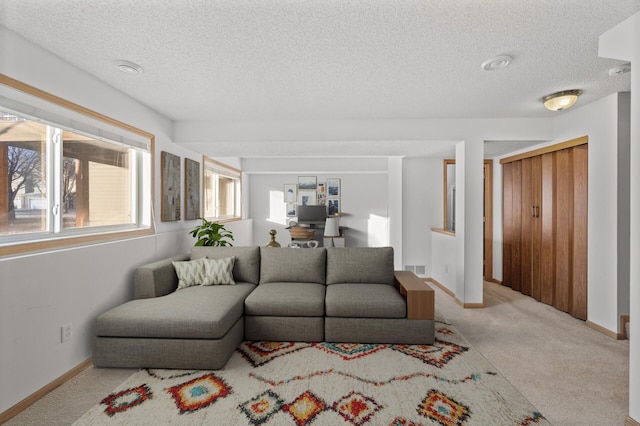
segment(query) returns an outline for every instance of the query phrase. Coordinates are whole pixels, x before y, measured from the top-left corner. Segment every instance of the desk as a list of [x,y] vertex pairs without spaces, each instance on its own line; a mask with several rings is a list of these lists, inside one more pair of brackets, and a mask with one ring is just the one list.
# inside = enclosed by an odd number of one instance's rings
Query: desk
[[297,222],[299,227],[300,226],[307,227],[311,229],[324,229],[325,227],[325,221],[300,221],[298,222]]
[[331,239],[333,238],[333,246],[335,247],[339,247],[343,248],[347,245],[345,243],[345,239],[344,235],[336,237],[323,237],[323,247],[330,247],[331,245]]
[[[300,222],[299,221],[297,226],[301,226],[309,229],[310,230],[324,230],[325,226],[325,221],[304,221]],[[347,227],[339,226],[340,236],[334,237],[334,247],[346,247],[344,232],[350,228]],[[319,237],[322,237],[322,247],[328,247],[331,245],[330,241],[331,237],[324,237],[321,232],[317,232],[313,239],[319,240]],[[290,230],[291,226],[284,228]],[[305,243],[301,241],[296,241],[303,244]]]

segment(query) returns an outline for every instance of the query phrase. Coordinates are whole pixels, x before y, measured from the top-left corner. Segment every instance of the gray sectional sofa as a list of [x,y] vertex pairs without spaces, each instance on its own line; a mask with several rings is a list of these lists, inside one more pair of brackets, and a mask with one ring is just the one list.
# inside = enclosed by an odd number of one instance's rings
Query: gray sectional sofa
[[[432,289],[413,274],[405,271],[393,271],[393,248],[323,248],[307,249],[252,247],[193,247],[190,255],[177,256],[139,267],[134,275],[134,300],[113,308],[98,317],[93,359],[94,365],[101,367],[206,369],[221,369],[242,340],[418,344],[432,344],[434,340],[434,294]],[[233,257],[233,285],[197,285],[178,289],[178,277],[173,263],[193,259],[223,259]]]

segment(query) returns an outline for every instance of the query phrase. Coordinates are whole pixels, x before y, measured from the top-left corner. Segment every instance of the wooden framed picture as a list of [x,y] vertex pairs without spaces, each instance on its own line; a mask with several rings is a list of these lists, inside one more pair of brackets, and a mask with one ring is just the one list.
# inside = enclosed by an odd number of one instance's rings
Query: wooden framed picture
[[185,220],[193,220],[197,219],[201,216],[200,211],[200,163],[191,159],[185,158]]
[[161,221],[179,221],[181,217],[181,193],[180,157],[164,151],[161,151],[161,190],[162,194],[161,205]]
[[295,203],[297,199],[297,185],[295,184],[285,184],[284,187],[284,202],[289,203]]
[[315,176],[302,176],[298,177],[298,189],[299,191],[306,190],[311,190],[315,191],[317,188],[317,177]]
[[326,205],[326,196],[327,198],[326,191],[326,183],[324,182],[318,182],[317,187],[317,205]]
[[297,204],[295,203],[287,203],[286,206],[286,213],[287,217],[293,217],[297,216]]
[[337,214],[341,212],[340,201],[340,199],[336,198],[329,198],[327,201],[327,212],[329,216],[331,216]]
[[327,197],[332,198],[342,197],[341,196],[341,190],[340,179],[338,178],[328,178],[326,182],[327,192]]
[[317,205],[317,198],[316,191],[314,190],[299,190],[298,193],[298,204],[301,205]]

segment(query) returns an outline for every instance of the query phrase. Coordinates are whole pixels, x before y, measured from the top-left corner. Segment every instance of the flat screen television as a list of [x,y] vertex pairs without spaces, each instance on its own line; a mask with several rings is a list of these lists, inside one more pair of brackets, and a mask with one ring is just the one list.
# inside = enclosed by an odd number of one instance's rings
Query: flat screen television
[[316,206],[298,205],[298,222],[325,222],[327,215],[326,210],[326,206]]

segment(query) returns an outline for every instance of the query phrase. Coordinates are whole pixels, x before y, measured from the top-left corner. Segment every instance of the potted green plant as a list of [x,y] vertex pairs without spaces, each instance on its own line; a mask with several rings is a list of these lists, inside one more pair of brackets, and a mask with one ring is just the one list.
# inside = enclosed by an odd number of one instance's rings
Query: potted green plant
[[229,240],[234,240],[232,233],[225,228],[222,224],[207,220],[203,218],[199,218],[203,222],[188,233],[197,239],[195,246],[234,246]]

